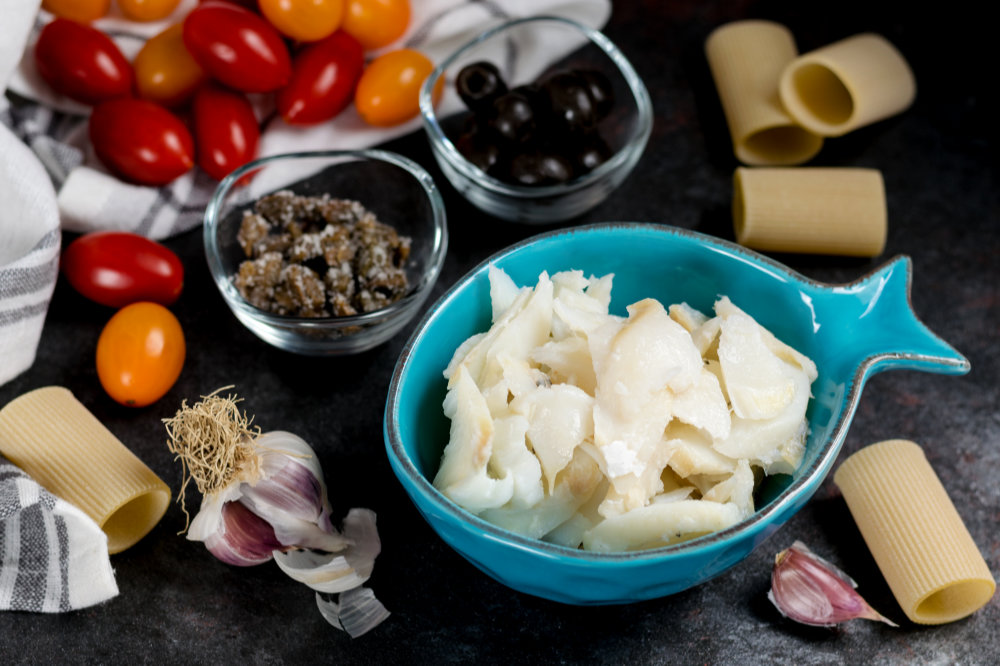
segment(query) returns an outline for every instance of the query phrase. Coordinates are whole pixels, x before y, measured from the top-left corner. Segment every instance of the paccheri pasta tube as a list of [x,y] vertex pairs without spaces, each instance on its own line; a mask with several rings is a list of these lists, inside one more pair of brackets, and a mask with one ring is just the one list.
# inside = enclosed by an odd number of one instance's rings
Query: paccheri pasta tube
[[887,234],[887,210],[883,179],[879,170],[860,168],[740,168],[734,171],[733,213],[734,229],[737,242],[751,248],[768,251],[857,256],[877,256],[884,250]]
[[848,38],[796,58],[782,73],[780,84],[781,102],[794,119],[807,129],[824,136],[835,137],[903,111],[912,103],[916,93],[915,77],[905,59],[893,45],[880,35],[867,33]]
[[135,544],[153,528],[165,512],[170,500],[170,488],[120,441],[66,388],[53,386],[34,390],[8,403],[0,412],[0,452],[45,488],[79,508],[96,522],[108,536],[108,550],[112,555]]
[[781,105],[778,92],[778,86],[782,72],[799,54],[788,28],[774,22],[759,20],[731,22],[716,29],[706,40],[705,49],[710,68],[719,94],[731,135],[736,157],[743,163],[753,165],[794,165],[806,162],[818,153],[822,146],[823,138],[798,125]]
[[867,545],[902,609],[913,622],[924,624],[941,624],[966,617],[987,603],[994,593],[995,581],[958,513],[920,447],[911,441],[889,440],[868,446],[849,457],[835,473],[834,478]]

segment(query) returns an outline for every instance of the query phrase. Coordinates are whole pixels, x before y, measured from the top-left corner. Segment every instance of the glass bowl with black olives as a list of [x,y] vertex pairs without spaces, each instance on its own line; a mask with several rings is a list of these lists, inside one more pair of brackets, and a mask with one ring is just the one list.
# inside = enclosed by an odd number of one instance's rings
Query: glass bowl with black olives
[[360,353],[386,342],[413,319],[432,290],[443,265],[448,242],[445,208],[436,184],[426,170],[406,157],[383,150],[294,152],[261,158],[239,168],[221,181],[205,211],[203,232],[206,257],[214,282],[234,316],[257,337],[278,348],[303,355],[330,356]]
[[[439,167],[453,186],[475,206],[497,217],[517,222],[543,224],[575,218],[603,201],[627,177],[643,153],[652,128],[652,107],[647,89],[625,56],[603,33],[564,17],[541,16],[510,20],[479,35],[441,62],[425,81],[420,94],[421,117]],[[443,79],[443,94],[436,104],[433,93]]]

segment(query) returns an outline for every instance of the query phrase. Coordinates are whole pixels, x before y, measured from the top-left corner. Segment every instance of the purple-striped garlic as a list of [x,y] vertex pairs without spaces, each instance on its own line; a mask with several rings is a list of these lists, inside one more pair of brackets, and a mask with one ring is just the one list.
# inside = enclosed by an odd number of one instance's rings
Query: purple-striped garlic
[[892,626],[898,626],[874,610],[856,591],[857,584],[840,569],[816,555],[801,542],[795,541],[791,547],[777,554],[772,572],[772,583],[768,598],[784,616],[803,624],[815,626],[831,626],[853,619],[866,619],[880,621]]
[[[189,408],[184,402],[175,416],[164,421],[168,434],[168,447],[182,463],[185,478],[177,500],[184,503],[186,485],[193,479],[202,495],[201,508],[189,524],[187,539],[204,542],[209,551],[221,561],[238,566],[253,566],[275,558],[284,573],[317,591],[317,603],[325,619],[354,636],[366,632],[388,617],[388,611],[361,585],[368,580],[381,547],[372,510],[352,509],[344,521],[343,534],[334,527],[322,470],[314,450],[299,436],[283,431],[261,432],[238,407],[239,398],[218,396],[220,389]],[[332,601],[324,595],[350,593],[347,597]]]

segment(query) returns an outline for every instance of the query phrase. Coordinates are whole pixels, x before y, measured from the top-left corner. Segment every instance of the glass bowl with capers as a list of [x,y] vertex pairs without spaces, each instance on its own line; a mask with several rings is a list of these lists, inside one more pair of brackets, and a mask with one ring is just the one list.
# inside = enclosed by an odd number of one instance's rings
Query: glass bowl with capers
[[552,223],[578,217],[603,201],[625,180],[640,158],[651,134],[653,115],[648,90],[624,54],[604,34],[574,20],[550,15],[509,20],[478,35],[442,61],[424,82],[420,94],[420,115],[437,163],[454,188],[479,209],[502,219],[529,224]]
[[203,234],[207,261],[215,283],[235,317],[261,340],[286,351],[313,356],[335,356],[362,352],[382,344],[398,332],[412,319],[428,296],[443,266],[448,240],[444,205],[432,177],[415,162],[395,153],[379,150],[292,152],[261,158],[233,171],[219,185],[205,211]]

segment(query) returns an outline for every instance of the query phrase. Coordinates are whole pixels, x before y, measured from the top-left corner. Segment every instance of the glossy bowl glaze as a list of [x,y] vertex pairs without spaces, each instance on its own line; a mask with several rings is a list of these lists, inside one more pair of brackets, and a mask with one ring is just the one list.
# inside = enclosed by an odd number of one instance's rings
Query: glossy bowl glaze
[[[622,223],[587,226],[540,235],[496,254],[469,273],[433,306],[404,347],[391,381],[384,422],[385,441],[392,468],[421,514],[446,542],[484,572],[516,590],[565,603],[580,604],[624,603],[672,594],[711,579],[741,561],[806,503],[827,475],[843,443],[867,378],[878,371],[903,368],[958,375],[969,371],[969,361],[920,323],[910,304],[911,261],[901,256],[851,284],[827,285],[814,282],[765,257],[729,242],[666,226]],[[490,524],[454,504],[430,484],[449,436],[449,422],[441,410],[447,383],[441,375],[457,346],[466,338],[489,327],[491,315],[487,269],[490,262],[505,270],[518,285],[534,285],[540,272],[581,269],[587,274],[615,273],[611,312],[625,316],[624,306],[649,296],[668,304],[683,301],[707,313],[719,295],[725,295],[787,343],[811,357],[819,368],[807,414],[810,428],[804,459],[795,476],[770,476],[760,489],[757,513],[734,527],[677,545],[629,553],[595,553],[566,548],[526,538]]]
[[[645,148],[652,129],[653,118],[651,101],[644,84],[622,52],[604,34],[571,20],[547,15],[509,21],[485,32],[457,49],[430,74],[421,89],[420,106],[422,120],[435,157],[442,171],[458,192],[480,209],[500,218],[525,223],[551,223],[580,215],[601,202],[622,183],[637,163]],[[466,64],[486,60],[496,64],[509,88],[532,82],[552,71],[575,67],[594,69],[604,74],[613,85],[615,104],[612,114],[601,123],[600,129],[613,153],[608,160],[589,173],[558,185],[533,187],[512,185],[492,177],[464,157],[454,145],[464,129],[463,117],[467,115],[455,91],[455,77]],[[443,82],[443,97],[436,106],[433,102],[433,90]]]
[[[220,183],[205,212],[203,233],[206,257],[213,279],[229,308],[244,325],[262,340],[279,348],[304,355],[329,356],[351,354],[368,350],[388,340],[412,319],[426,299],[441,270],[446,252],[448,235],[443,201],[431,176],[415,162],[397,154],[376,150],[289,153],[255,160],[234,171]],[[398,233],[411,238],[411,251],[405,267],[410,287],[405,297],[382,309],[352,316],[315,318],[281,316],[260,310],[247,302],[233,284],[233,277],[246,257],[236,238],[244,212],[261,196],[280,190],[290,190],[297,194],[313,196],[328,194],[333,198],[357,200]]]

